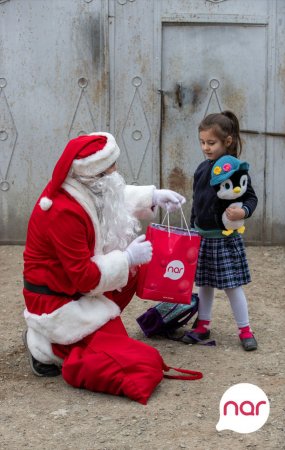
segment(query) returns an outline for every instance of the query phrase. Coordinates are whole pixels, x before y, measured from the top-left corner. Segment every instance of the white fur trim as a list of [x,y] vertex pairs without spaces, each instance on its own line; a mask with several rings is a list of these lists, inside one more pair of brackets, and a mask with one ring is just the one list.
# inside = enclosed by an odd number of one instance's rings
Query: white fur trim
[[39,333],[32,328],[28,328],[27,339],[27,344],[30,351],[34,358],[39,361],[45,364],[51,364],[62,365],[62,359],[54,355],[51,344],[47,338],[43,334]]
[[40,200],[39,204],[42,210],[46,211],[49,210],[53,203],[52,200],[47,197],[42,197]]
[[75,174],[82,176],[92,176],[97,175],[103,172],[114,164],[118,158],[120,154],[120,150],[114,138],[111,134],[103,132],[90,133],[90,135],[94,135],[103,136],[107,137],[107,141],[105,147],[93,154],[85,158],[78,159],[74,159],[71,167]]
[[94,254],[102,253],[102,242],[99,223],[97,214],[95,206],[90,193],[88,189],[76,180],[68,176],[62,186],[83,208],[87,213],[92,221],[94,229],[96,240]]
[[157,206],[152,209],[153,205],[152,198],[153,200],[153,194],[156,187],[152,185],[148,186],[140,186],[126,185],[125,190],[125,199],[129,210],[131,214],[132,214],[140,220],[153,220],[156,214],[157,210]]
[[87,294],[89,295],[100,294],[105,292],[110,291],[124,287],[127,284],[129,272],[129,266],[127,257],[125,253],[119,250],[115,250],[105,255],[96,255],[90,259],[98,266],[101,273],[101,278],[99,283],[94,290]]
[[[157,205],[152,210],[153,204],[152,200],[153,198],[153,194],[156,187],[152,185],[146,186],[140,186],[126,185],[124,193],[127,207],[130,213],[132,214],[140,220],[152,221],[155,217],[157,212]],[[96,243],[95,254],[102,253],[101,244],[101,236],[99,223],[95,206],[88,189],[76,180],[68,176],[62,186],[85,210],[92,220],[96,237]]]
[[[120,309],[117,304],[102,295],[95,298],[89,298],[85,295],[76,301],[72,301],[66,304],[49,314],[36,315],[31,313],[26,309],[24,311],[24,316],[29,328],[42,335],[50,343],[56,343],[66,345],[74,343],[97,330],[110,320],[120,316]],[[44,344],[43,354],[46,350],[46,341]]]

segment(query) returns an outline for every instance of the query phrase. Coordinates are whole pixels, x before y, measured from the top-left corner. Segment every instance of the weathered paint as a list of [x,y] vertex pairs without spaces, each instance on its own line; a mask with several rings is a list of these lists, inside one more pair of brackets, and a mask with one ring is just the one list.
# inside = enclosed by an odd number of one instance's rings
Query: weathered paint
[[[17,243],[25,240],[27,222],[32,208],[43,187],[49,179],[55,162],[69,139],[83,132],[106,129],[108,98],[107,80],[108,80],[104,49],[106,49],[104,25],[107,19],[106,2],[78,0],[52,0],[48,2],[44,0],[14,0],[0,3],[0,52],[1,56],[0,77],[2,79],[0,101],[0,130],[8,131],[8,140],[0,140],[1,179],[7,181],[10,188],[6,191],[0,190],[0,242],[5,243]],[[18,135],[12,158],[5,145],[12,136],[12,131]],[[9,165],[9,171],[2,170]]]
[[[197,129],[200,120],[208,113],[231,108],[240,119],[244,149],[242,157],[249,161],[254,185],[259,198],[258,208],[248,223],[245,238],[247,242],[285,244],[284,231],[280,224],[285,224],[285,211],[282,207],[281,193],[284,186],[284,137],[285,121],[283,72],[284,54],[285,4],[282,0],[242,0],[235,2],[230,0],[218,1],[183,0],[179,1],[164,0],[158,1],[146,0],[129,2],[112,2],[114,21],[113,39],[110,43],[110,52],[116,60],[112,67],[111,82],[114,86],[111,97],[111,106],[114,128],[119,138],[134,94],[130,88],[132,76],[141,77],[141,99],[145,115],[150,124],[152,149],[144,147],[144,164],[138,172],[135,180],[130,175],[130,161],[123,156],[122,165],[130,180],[141,183],[152,181],[157,182],[157,173],[160,177],[160,185],[178,190],[187,196],[186,215],[190,216],[193,178],[194,170],[203,159],[199,145]],[[138,32],[145,44],[144,49],[135,45]],[[140,152],[137,144],[133,142],[132,150],[135,155]],[[153,103],[149,103],[149,90],[154,94]],[[139,124],[131,125],[139,130]],[[178,223],[179,218],[175,216],[174,221]],[[248,130],[259,131],[250,134]],[[124,142],[120,142],[124,151]]]
[[283,206],[284,175],[285,89],[285,2],[281,0],[230,0],[218,1],[203,0],[50,0],[10,0],[0,3],[0,58],[0,166],[2,181],[0,193],[0,241],[4,243],[24,241],[27,223],[31,209],[42,188],[50,177],[54,164],[69,138],[99,129],[114,133],[122,151],[119,165],[128,182],[136,184],[153,184],[172,188],[185,194],[188,200],[185,210],[187,217],[190,213],[194,170],[203,158],[198,142],[197,127],[205,113],[227,108],[234,110],[240,119],[245,150],[243,157],[250,162],[255,187],[259,197],[259,205],[246,234],[247,242],[285,244],[285,210]]

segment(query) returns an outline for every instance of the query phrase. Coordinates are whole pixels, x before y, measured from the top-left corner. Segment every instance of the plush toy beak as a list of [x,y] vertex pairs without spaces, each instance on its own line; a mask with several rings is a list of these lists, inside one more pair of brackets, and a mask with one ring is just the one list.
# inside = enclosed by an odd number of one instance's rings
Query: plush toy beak
[[241,192],[241,188],[240,187],[236,187],[233,189],[234,193],[240,193]]

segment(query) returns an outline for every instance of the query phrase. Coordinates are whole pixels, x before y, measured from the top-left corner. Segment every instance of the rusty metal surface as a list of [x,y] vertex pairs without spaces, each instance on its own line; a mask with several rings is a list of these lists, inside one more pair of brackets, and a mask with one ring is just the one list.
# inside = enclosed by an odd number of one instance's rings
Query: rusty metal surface
[[[194,14],[185,6],[183,14],[178,14],[167,1],[167,7],[163,13],[162,34],[162,59],[161,63],[162,83],[161,88],[164,94],[164,119],[162,129],[162,186],[171,186],[184,191],[188,199],[191,199],[193,175],[196,167],[203,159],[199,146],[197,130],[200,120],[207,114],[227,109],[233,110],[240,119],[244,149],[242,157],[249,161],[253,184],[259,198],[258,208],[250,221],[246,235],[246,241],[253,243],[285,243],[284,226],[285,218],[279,197],[280,187],[274,186],[272,172],[279,178],[279,174],[284,168],[284,145],[282,153],[280,145],[284,136],[285,114],[284,105],[279,104],[278,113],[275,106],[277,85],[274,73],[270,73],[273,54],[268,54],[268,47],[271,47],[276,38],[277,16],[279,29],[277,35],[284,35],[284,23],[280,18],[280,13],[284,14],[284,8],[280,2],[251,2],[250,8],[255,8],[253,16],[248,15],[248,2],[232,3],[235,9],[231,18],[225,2],[217,7],[209,6],[199,7],[196,2],[191,2],[192,9],[197,6]],[[282,118],[284,124],[280,126],[271,119],[277,115]],[[283,64],[275,54],[276,70]],[[269,94],[268,83],[275,95],[272,99]],[[186,212],[190,214],[191,200]],[[276,161],[277,148],[280,155]],[[178,168],[182,171],[177,175]]]
[[285,165],[284,150],[285,110],[285,2],[281,0],[241,0],[237,1],[191,0],[58,0],[1,0],[0,5],[0,215],[0,243],[24,241],[29,214],[37,197],[48,180],[55,162],[62,151],[68,139],[82,133],[101,129],[114,133],[122,151],[119,165],[128,182],[136,184],[156,184],[178,190],[187,196],[186,215],[190,214],[194,170],[203,159],[199,146],[197,127],[204,114],[223,109],[232,109],[240,119],[245,151],[242,157],[249,161],[260,203],[246,234],[247,242],[285,244],[283,198]]
[[108,74],[105,64],[106,47],[104,26],[107,16],[106,2],[99,2],[92,0],[35,0],[14,0],[0,3],[0,175],[0,243],[16,243],[25,241],[27,223],[31,210],[42,189],[50,177],[54,165],[69,139],[83,133],[106,128],[108,97]]
[[159,154],[157,142],[159,141],[159,124],[154,106],[155,102],[160,102],[160,96],[154,87],[153,70],[154,59],[153,50],[155,36],[151,30],[155,14],[155,8],[159,7],[159,3],[152,0],[136,1],[110,1],[109,15],[111,16],[109,31],[110,53],[110,105],[111,127],[115,135],[122,153],[119,162],[120,169],[130,184],[159,184]]

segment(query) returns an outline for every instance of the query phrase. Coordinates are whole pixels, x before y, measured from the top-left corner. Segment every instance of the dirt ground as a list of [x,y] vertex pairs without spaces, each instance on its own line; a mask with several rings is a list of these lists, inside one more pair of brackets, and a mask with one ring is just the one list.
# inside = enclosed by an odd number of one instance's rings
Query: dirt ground
[[[247,251],[253,280],[245,289],[248,299],[252,327],[258,340],[259,348],[256,352],[244,352],[240,346],[229,306],[222,292],[217,292],[213,316],[212,337],[218,342],[216,347],[191,346],[158,338],[146,340],[134,319],[154,303],[135,298],[123,314],[124,322],[132,338],[145,341],[157,348],[169,365],[203,371],[204,379],[194,381],[163,380],[145,407],[124,397],[116,397],[74,389],[66,384],[61,377],[50,379],[37,378],[31,372],[21,338],[24,327],[22,289],[22,246],[1,246],[0,251],[1,277],[0,305],[1,309],[0,408],[0,449],[83,450],[166,450],[193,449],[198,450],[285,449],[285,401],[285,363],[284,359],[285,335],[284,331],[285,269],[285,247],[249,247]],[[270,401],[270,415],[265,425],[258,431],[246,435],[227,430],[218,432],[215,427],[219,417],[219,403],[223,394],[230,386],[242,382],[253,383],[264,390]]]

